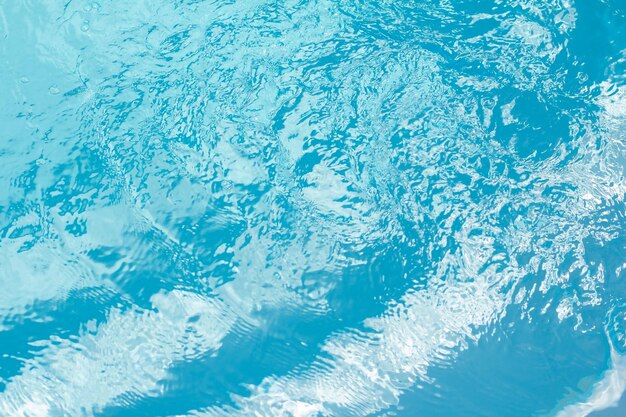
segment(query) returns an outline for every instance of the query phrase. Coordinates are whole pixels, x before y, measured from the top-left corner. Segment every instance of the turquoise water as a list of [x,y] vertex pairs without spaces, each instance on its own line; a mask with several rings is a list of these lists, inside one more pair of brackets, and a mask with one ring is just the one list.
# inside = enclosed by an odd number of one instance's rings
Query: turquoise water
[[437,0],[433,1],[303,0],[172,0],[100,1],[0,0],[0,416],[238,416],[565,417],[626,415],[626,399],[620,399],[626,385],[626,5],[623,0]]

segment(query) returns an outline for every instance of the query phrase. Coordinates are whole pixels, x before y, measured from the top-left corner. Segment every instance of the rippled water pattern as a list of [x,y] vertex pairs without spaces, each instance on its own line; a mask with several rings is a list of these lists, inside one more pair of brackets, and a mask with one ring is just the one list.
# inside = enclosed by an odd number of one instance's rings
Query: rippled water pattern
[[362,417],[569,417],[626,415],[626,399],[616,409],[626,385],[626,4],[625,0],[97,0],[0,0],[0,416]]

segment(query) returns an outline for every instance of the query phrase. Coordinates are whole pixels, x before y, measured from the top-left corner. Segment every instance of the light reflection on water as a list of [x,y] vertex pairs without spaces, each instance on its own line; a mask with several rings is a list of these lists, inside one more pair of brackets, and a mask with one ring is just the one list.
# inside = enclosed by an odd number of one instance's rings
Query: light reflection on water
[[0,414],[11,416],[367,416],[584,416],[618,401],[624,389],[625,226],[626,12],[621,2],[520,1],[506,2],[237,1],[35,2],[23,0],[0,4],[0,74],[6,85],[0,95],[0,247]]

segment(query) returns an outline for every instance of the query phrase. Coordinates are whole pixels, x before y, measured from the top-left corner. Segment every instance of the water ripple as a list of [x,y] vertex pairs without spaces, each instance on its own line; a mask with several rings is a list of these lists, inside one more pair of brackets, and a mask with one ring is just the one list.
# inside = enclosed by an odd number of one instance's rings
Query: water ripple
[[272,0],[238,1],[35,2],[22,0],[0,5],[0,74],[8,87],[0,93],[0,188],[0,367],[0,412],[8,416],[180,415],[185,416],[348,416],[385,415],[583,416],[618,402],[625,388],[623,324],[626,218],[625,142],[626,112],[624,7],[617,1],[528,0],[475,2]]

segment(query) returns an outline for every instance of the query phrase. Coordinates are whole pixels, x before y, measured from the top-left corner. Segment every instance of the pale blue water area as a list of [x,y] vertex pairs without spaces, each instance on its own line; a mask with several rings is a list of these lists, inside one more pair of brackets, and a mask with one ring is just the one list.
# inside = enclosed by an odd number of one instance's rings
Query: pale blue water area
[[626,417],[626,243],[626,0],[382,0],[165,0],[105,1],[0,0],[0,417],[86,416],[398,417]]

